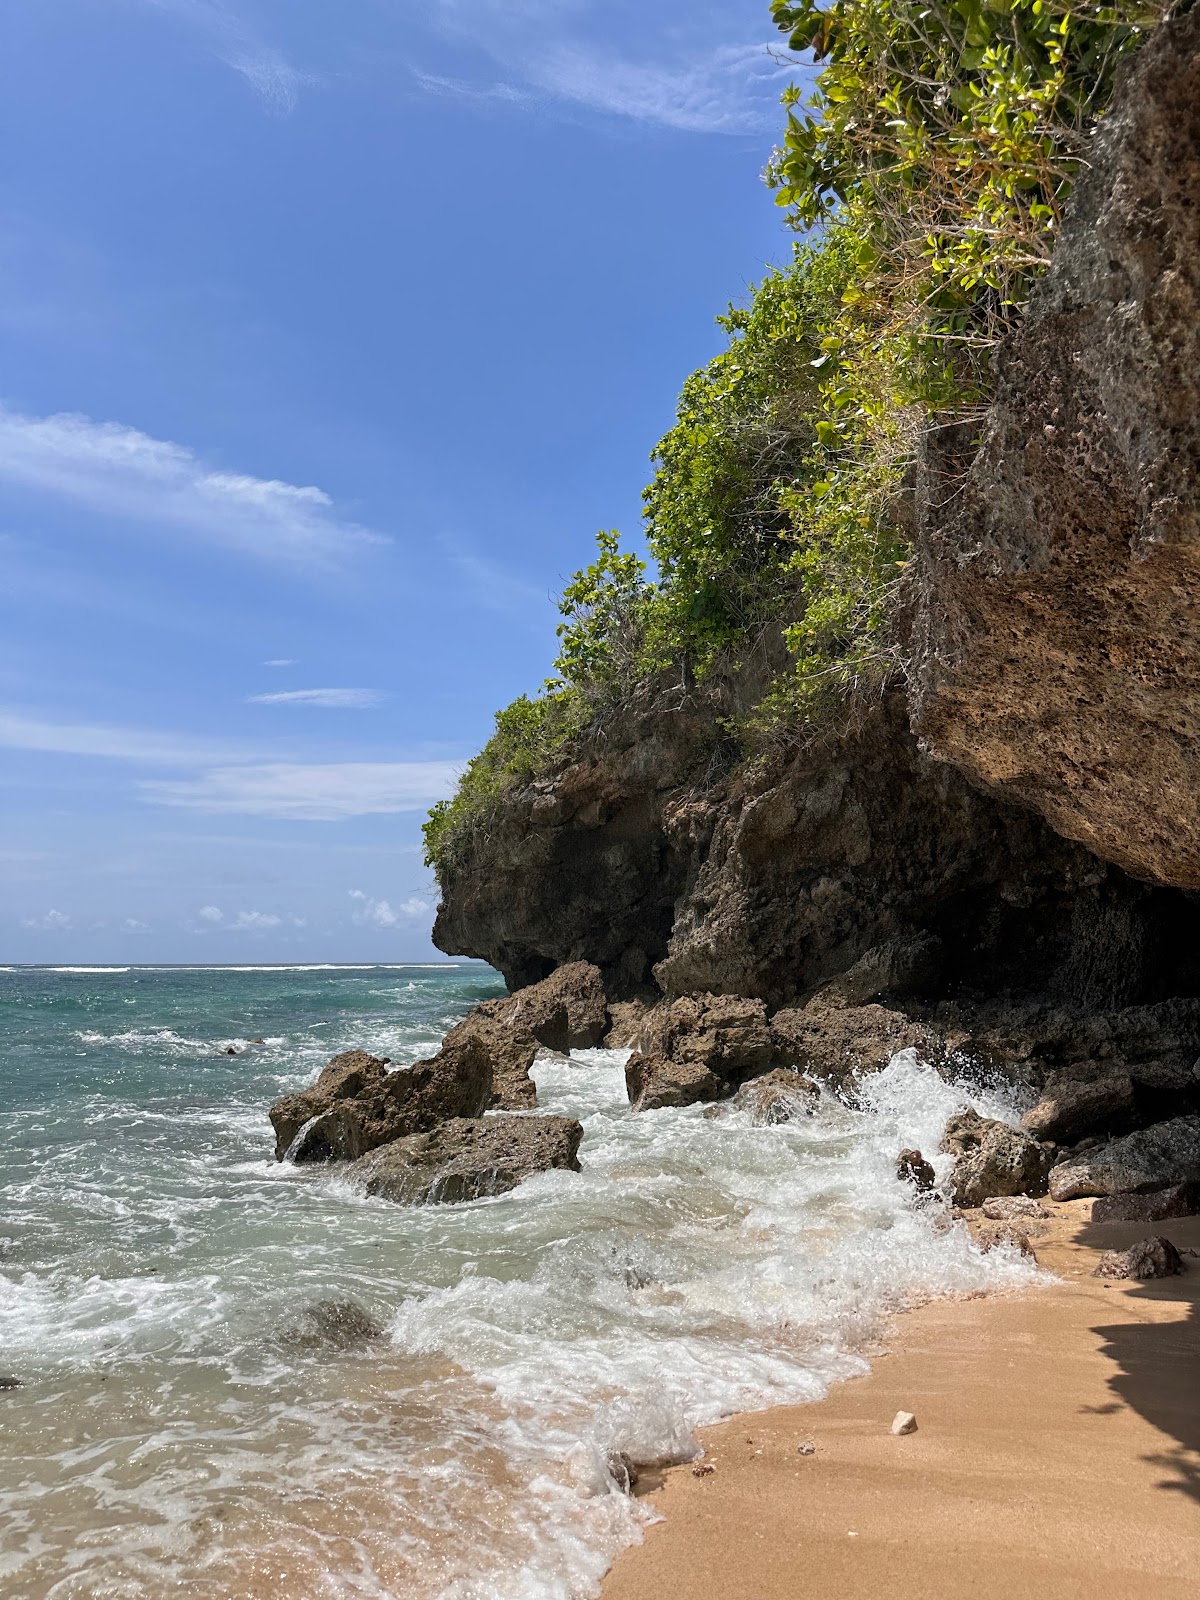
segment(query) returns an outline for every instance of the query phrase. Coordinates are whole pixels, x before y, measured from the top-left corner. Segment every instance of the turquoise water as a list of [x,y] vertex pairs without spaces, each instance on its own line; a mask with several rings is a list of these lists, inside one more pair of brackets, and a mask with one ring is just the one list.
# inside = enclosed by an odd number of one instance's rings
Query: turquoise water
[[[504,989],[486,967],[0,970],[0,1373],[21,1385],[0,1391],[0,1592],[9,1600],[156,1599],[185,1589],[202,1600],[371,1595],[417,1600],[569,1600],[592,1592],[609,1559],[640,1532],[643,1509],[614,1491],[599,1464],[613,1445],[664,1456],[687,1454],[693,1426],[739,1409],[820,1396],[831,1381],[863,1369],[863,1352],[890,1311],[929,1294],[1026,1281],[1029,1268],[999,1254],[983,1259],[960,1230],[937,1233],[892,1173],[902,1144],[933,1146],[944,1118],[967,1098],[994,1114],[1012,1108],[948,1084],[909,1054],[897,1058],[857,1109],[825,1096],[818,1117],[768,1130],[694,1110],[630,1115],[623,1091],[623,1053],[599,1050],[538,1063],[539,1107],[583,1119],[582,1174],[544,1173],[510,1195],[462,1206],[408,1209],[361,1197],[332,1173],[275,1164],[266,1109],[279,1094],[305,1085],[336,1050],[361,1045],[403,1064],[427,1055],[471,1005]],[[307,1308],[323,1298],[356,1301],[387,1333],[364,1348],[344,1352],[296,1340]]]

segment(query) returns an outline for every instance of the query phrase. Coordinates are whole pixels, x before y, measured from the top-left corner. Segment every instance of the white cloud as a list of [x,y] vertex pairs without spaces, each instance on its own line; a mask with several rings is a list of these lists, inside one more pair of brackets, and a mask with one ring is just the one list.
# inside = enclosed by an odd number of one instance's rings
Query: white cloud
[[283,921],[282,917],[274,914],[255,911],[241,911],[231,925],[235,931],[260,931],[272,929],[278,927]]
[[376,899],[359,890],[351,890],[348,896],[359,904],[352,916],[352,921],[356,924],[385,929],[395,927],[405,920],[422,916],[431,909],[430,903],[418,896],[410,896],[394,908],[387,899]]
[[312,77],[301,72],[276,48],[260,40],[244,21],[217,0],[141,0],[154,10],[166,12],[203,32],[209,39],[215,55],[246,80],[274,114],[285,115],[295,107],[300,87]]
[[75,755],[94,756],[159,765],[206,765],[236,760],[250,752],[232,745],[174,734],[94,724],[61,724],[22,714],[0,711],[0,748],[18,749]]
[[201,920],[210,924],[220,924],[224,919],[224,915],[221,909],[212,905],[207,905],[200,908],[198,915]]
[[146,932],[151,931],[151,925],[132,917],[123,919],[122,927],[125,931],[134,932]]
[[268,668],[284,668],[296,664],[294,660],[290,658],[278,658],[266,660],[260,664]]
[[247,697],[250,703],[269,705],[306,705],[324,708],[369,708],[378,705],[382,697],[378,692],[369,689],[349,688],[316,688],[258,694]]
[[51,909],[41,917],[22,919],[21,926],[28,929],[42,931],[62,931],[70,929],[73,925],[72,919],[65,914],[55,909]]
[[146,782],[140,786],[146,798],[157,803],[213,813],[268,816],[288,820],[334,821],[356,816],[421,811],[452,792],[460,767],[449,762],[374,763],[350,762],[322,764],[277,764],[216,768],[189,782]]
[[65,499],[105,516],[128,519],[182,532],[259,558],[326,565],[337,556],[379,541],[381,537],[339,517],[330,498],[322,489],[210,469],[189,447],[157,439],[119,423],[100,423],[80,414],[60,413],[38,419],[0,404],[0,479]]

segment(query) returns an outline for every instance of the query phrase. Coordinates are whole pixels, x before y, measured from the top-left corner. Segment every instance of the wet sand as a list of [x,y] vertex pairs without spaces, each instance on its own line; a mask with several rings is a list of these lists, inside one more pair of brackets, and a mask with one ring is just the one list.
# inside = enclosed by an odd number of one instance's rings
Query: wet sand
[[[898,1319],[889,1348],[867,1378],[844,1384],[821,1404],[772,1410],[705,1430],[702,1439],[712,1473],[697,1477],[690,1466],[671,1469],[648,1498],[665,1519],[648,1530],[645,1543],[622,1554],[605,1581],[602,1600],[938,1600],[1198,1600],[1200,1581],[1200,1257],[1187,1258],[1184,1276],[1150,1283],[1115,1283],[1091,1276],[1100,1253],[1158,1232],[1184,1250],[1200,1251],[1200,1218],[1134,1225],[1092,1225],[1086,1201],[1054,1206],[1035,1247],[1039,1263],[1062,1281],[1019,1296],[933,1303]],[[891,1436],[891,1418],[902,1408],[918,1415],[916,1434]],[[811,1439],[816,1452],[801,1457],[797,1446]]]

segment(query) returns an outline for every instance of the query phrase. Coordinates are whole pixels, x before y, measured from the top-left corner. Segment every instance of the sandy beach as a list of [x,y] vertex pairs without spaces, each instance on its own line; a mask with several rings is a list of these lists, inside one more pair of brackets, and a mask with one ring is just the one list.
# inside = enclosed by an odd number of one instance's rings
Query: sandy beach
[[[1158,1232],[1184,1250],[1200,1251],[1200,1217],[1148,1225],[1092,1225],[1090,1200],[1055,1206],[1036,1247],[1039,1264],[1060,1280],[1023,1295],[933,1303],[898,1319],[888,1349],[866,1378],[843,1385],[822,1403],[741,1417],[702,1434],[709,1473],[697,1476],[690,1465],[671,1469],[647,1496],[664,1519],[648,1530],[645,1543],[622,1554],[604,1583],[603,1600],[804,1600],[808,1596],[848,1600],[927,1600],[964,1595],[980,1600],[1196,1600],[1200,1585],[1200,1259],[1188,1258],[1184,1276],[1149,1283],[1115,1282],[1091,1276],[1101,1253]],[[904,1438],[890,1434],[891,1419],[901,1408],[916,1413],[919,1431]]]

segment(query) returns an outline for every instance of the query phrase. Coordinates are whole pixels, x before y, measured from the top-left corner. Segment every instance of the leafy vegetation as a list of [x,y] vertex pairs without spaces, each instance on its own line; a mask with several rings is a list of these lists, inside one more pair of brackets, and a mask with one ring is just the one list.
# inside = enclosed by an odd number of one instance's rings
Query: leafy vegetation
[[522,698],[498,716],[494,737],[468,768],[456,798],[436,808],[426,829],[428,858],[440,873],[453,864],[511,780],[543,770],[634,685],[670,671],[696,682],[754,651],[776,663],[773,679],[738,724],[745,747],[795,736],[827,703],[886,680],[899,662],[889,617],[908,548],[904,528],[908,474],[927,427],[980,414],[988,399],[992,349],[1017,323],[1033,283],[1044,268],[1095,123],[1111,99],[1120,62],[1161,14],[1159,0],[858,0],[773,0],[772,15],[794,50],[811,52],[820,69],[811,98],[789,89],[787,128],[765,174],[796,229],[807,234],[787,267],[768,274],[748,304],[721,317],[729,345],[684,383],[675,424],[652,454],[656,472],[645,494],[646,538],[656,577],[609,532],[599,534],[597,560],[575,576],[562,598],[556,673],[537,700]]

